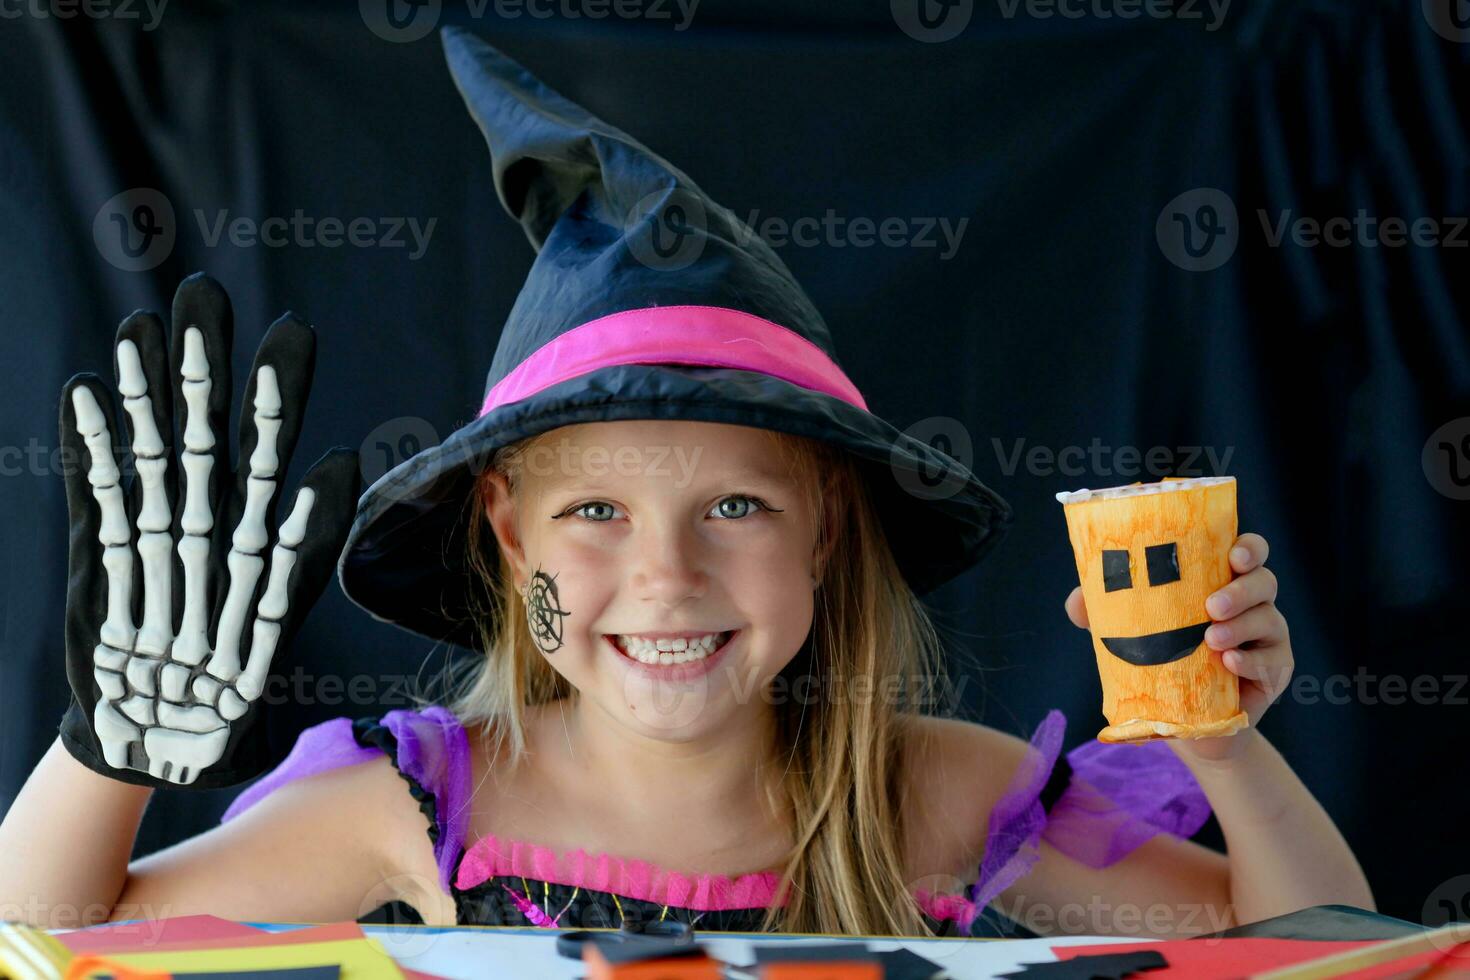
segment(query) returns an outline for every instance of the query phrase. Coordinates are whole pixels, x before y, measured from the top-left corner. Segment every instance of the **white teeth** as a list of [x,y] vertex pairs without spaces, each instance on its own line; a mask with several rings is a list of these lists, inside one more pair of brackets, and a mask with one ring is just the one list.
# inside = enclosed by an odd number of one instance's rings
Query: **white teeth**
[[651,665],[674,665],[703,659],[720,646],[721,638],[730,634],[708,634],[699,637],[651,640],[623,635],[615,635],[616,645],[630,657]]

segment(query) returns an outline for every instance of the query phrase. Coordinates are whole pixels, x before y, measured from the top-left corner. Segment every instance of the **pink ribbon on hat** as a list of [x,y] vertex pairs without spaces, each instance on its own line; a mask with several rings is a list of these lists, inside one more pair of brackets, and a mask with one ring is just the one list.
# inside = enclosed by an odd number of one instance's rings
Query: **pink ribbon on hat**
[[525,399],[551,386],[601,368],[629,364],[679,364],[740,369],[767,374],[817,392],[828,394],[863,410],[868,410],[861,393],[829,355],[797,332],[753,314],[721,307],[682,305],[629,310],[604,316],[568,330],[533,353],[489,390],[479,415],[483,416],[498,407]]

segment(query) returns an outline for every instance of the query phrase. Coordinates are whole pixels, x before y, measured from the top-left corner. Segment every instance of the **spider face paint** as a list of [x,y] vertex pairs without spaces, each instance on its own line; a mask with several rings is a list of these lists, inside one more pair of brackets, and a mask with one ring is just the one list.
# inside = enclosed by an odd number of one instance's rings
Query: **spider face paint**
[[563,645],[562,632],[562,621],[570,612],[559,607],[559,598],[554,578],[546,575],[538,568],[528,585],[526,605],[528,621],[534,641],[540,650],[547,655],[555,653]]

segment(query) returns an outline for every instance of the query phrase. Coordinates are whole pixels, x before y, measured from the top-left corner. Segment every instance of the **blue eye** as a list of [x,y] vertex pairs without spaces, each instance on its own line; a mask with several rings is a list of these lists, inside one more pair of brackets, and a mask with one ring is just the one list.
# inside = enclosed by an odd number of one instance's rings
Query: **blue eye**
[[[757,498],[741,495],[732,495],[721,500],[716,506],[717,511],[726,503],[734,502],[738,503],[743,502],[751,505],[761,510],[770,510],[770,508]],[[747,508],[744,512],[738,513],[721,512],[721,516],[731,519],[740,519],[752,512]]]
[[610,515],[605,518],[586,517],[583,512],[589,508],[599,507],[614,510],[613,505],[603,501],[593,501],[578,506],[567,512],[578,516],[590,522],[601,523],[611,519]]

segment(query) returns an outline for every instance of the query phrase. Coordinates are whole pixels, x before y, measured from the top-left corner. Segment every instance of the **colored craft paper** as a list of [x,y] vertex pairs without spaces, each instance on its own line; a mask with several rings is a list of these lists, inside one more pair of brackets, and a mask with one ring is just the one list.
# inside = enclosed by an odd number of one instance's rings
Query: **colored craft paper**
[[[1156,950],[1164,956],[1170,966],[1147,972],[1147,980],[1194,980],[1200,976],[1239,977],[1324,957],[1340,952],[1378,944],[1383,940],[1353,941],[1326,941],[1244,937],[1240,938],[1177,940],[1151,943],[1053,947],[1052,952],[1061,959],[1104,953],[1118,953],[1134,950]],[[1448,951],[1433,950],[1350,973],[1352,980],[1385,980],[1408,969],[1446,961],[1470,968],[1470,944],[1462,944],[1451,958]]]

